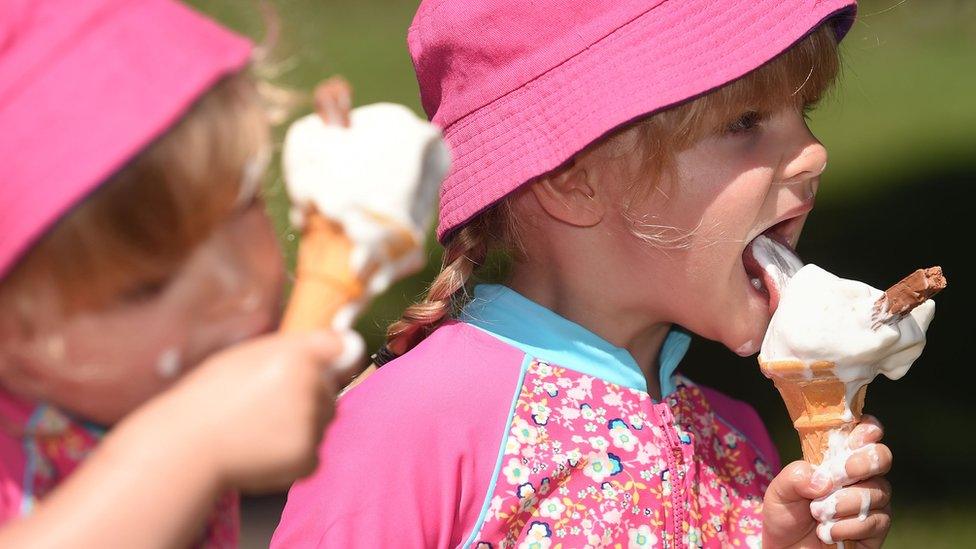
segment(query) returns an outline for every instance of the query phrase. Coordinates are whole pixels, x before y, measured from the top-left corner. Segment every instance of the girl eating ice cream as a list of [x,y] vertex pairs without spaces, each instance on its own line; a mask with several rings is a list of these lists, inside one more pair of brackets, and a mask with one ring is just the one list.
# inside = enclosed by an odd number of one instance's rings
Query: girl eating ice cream
[[[102,547],[237,546],[237,491],[278,489],[315,468],[314,450],[331,411],[336,385],[334,366],[354,357],[356,337],[320,332],[281,336],[265,335],[277,326],[284,273],[277,242],[257,192],[269,149],[268,123],[248,70],[252,44],[172,0],[87,1],[3,0],[0,10],[0,154],[5,173],[0,190],[0,547]],[[258,340],[227,350],[231,345],[259,336]]]
[[[542,2],[434,0],[421,3],[408,37],[426,113],[443,128],[455,161],[442,190],[438,238],[445,247],[443,268],[424,299],[390,327],[380,369],[340,400],[337,419],[319,453],[323,464],[313,477],[294,485],[273,542],[275,547],[539,547],[814,546],[822,540],[856,540],[866,547],[879,547],[888,530],[890,488],[883,476],[892,462],[875,421],[864,421],[848,437],[852,452],[836,475],[816,474],[812,464],[797,461],[782,468],[764,427],[751,408],[677,373],[692,332],[720,342],[742,356],[758,352],[772,312],[768,294],[742,262],[749,243],[764,233],[795,247],[827,162],[827,152],[807,128],[805,116],[832,84],[838,69],[837,44],[853,23],[854,3],[848,0],[559,1]],[[503,284],[473,284],[493,252],[508,254],[512,266]],[[810,504],[843,485],[828,527],[819,529]]]

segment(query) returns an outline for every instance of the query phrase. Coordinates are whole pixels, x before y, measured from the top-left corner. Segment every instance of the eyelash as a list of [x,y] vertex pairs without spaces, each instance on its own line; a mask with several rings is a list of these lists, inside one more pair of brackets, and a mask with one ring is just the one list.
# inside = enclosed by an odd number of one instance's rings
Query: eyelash
[[735,135],[751,133],[759,127],[765,118],[764,115],[756,111],[748,111],[739,116],[735,121],[727,125],[725,129],[726,133]]
[[123,293],[120,297],[123,302],[140,302],[149,300],[159,295],[165,290],[169,282],[168,278],[167,279],[151,280],[143,283]]
[[807,103],[803,105],[802,112],[803,118],[808,121],[810,120],[812,112],[817,108],[817,102],[810,102],[812,103]]
[[[739,116],[736,120],[732,122],[725,127],[726,134],[738,135],[751,133],[757,130],[761,126],[767,115],[758,111],[747,111]],[[817,108],[817,102],[811,102],[803,105],[802,110],[802,117],[809,122],[811,113]]]

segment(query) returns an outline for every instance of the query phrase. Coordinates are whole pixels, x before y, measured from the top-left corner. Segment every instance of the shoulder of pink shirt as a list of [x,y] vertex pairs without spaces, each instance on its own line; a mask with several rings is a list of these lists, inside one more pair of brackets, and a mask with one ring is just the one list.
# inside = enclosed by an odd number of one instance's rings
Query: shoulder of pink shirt
[[477,522],[488,493],[512,403],[518,389],[524,353],[475,328],[462,323],[448,322],[407,354],[385,365],[362,384],[339,399],[336,415],[320,449],[320,466],[312,476],[293,485],[287,503],[271,547],[339,546],[344,547],[417,546],[434,547],[459,546]]

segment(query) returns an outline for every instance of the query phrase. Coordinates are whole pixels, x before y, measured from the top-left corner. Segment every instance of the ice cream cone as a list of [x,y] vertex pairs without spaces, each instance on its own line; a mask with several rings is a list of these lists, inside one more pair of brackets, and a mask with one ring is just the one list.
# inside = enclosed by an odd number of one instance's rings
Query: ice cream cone
[[[837,378],[834,372],[835,363],[820,361],[809,365],[801,361],[760,361],[761,371],[771,379],[783,398],[800,440],[804,460],[817,465],[821,464],[828,451],[830,433],[841,433],[846,441],[846,436],[860,420],[862,412],[867,385],[862,386],[847,403],[847,385]],[[853,548],[854,542],[842,542],[835,545],[823,545],[830,548],[834,547]]]
[[423,265],[422,245],[407,228],[376,214],[364,213],[371,221],[382,227],[382,237],[369,243],[375,249],[365,250],[348,236],[342,225],[315,212],[311,212],[304,215],[304,226],[298,251],[296,278],[281,329],[285,331],[311,330],[328,328],[343,329],[349,328],[356,314],[368,299],[387,287],[393,278],[401,276]]
[[867,385],[860,388],[847,403],[847,386],[834,375],[834,364],[830,362],[818,362],[808,365],[800,361],[760,361],[762,372],[773,381],[783,399],[800,438],[804,460],[819,465],[827,452],[829,433],[838,431],[847,434],[860,420]]
[[281,331],[300,331],[331,328],[339,312],[350,304],[359,301],[364,293],[364,284],[352,267],[352,255],[354,244],[345,233],[341,225],[313,212],[306,215],[299,248],[295,282],[281,326]]
[[[804,459],[835,479],[846,475],[846,463],[852,451],[848,446],[848,436],[860,420],[867,384],[880,373],[891,379],[901,379],[919,356],[925,343],[925,333],[933,317],[935,304],[929,299],[947,286],[940,266],[917,270],[883,292],[861,282],[841,278],[812,264],[804,265],[791,247],[774,236],[761,235],[752,241],[743,257],[743,263],[756,286],[767,289],[773,314],[762,343],[759,361],[763,373],[772,380],[782,396],[800,439]],[[818,539],[832,542],[833,509],[817,528]],[[836,505],[836,491],[823,499]],[[853,547],[853,543],[844,542],[843,547]]]

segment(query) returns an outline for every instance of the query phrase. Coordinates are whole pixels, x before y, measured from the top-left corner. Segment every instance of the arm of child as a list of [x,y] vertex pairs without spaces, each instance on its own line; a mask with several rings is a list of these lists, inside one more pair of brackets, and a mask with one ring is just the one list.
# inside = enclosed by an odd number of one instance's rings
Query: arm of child
[[848,445],[853,451],[842,470],[819,470],[806,461],[796,461],[786,466],[770,485],[765,495],[763,513],[763,548],[800,547],[817,547],[821,543],[830,544],[836,540],[855,541],[866,547],[880,547],[888,532],[891,520],[890,500],[892,487],[883,476],[891,469],[892,455],[888,447],[879,442],[883,433],[881,426],[874,417],[866,416],[849,436]]
[[189,544],[198,534],[216,497],[228,489],[259,491],[281,488],[313,471],[324,425],[332,416],[339,367],[326,367],[330,364],[353,363],[347,358],[362,351],[362,344],[355,336],[342,338],[325,332],[269,336],[231,349],[214,356],[170,390],[154,398],[115,427],[84,465],[38,506],[32,515],[11,523],[0,531],[0,547],[171,547]]

